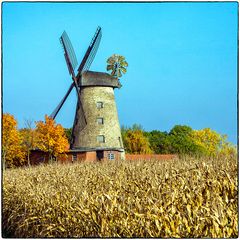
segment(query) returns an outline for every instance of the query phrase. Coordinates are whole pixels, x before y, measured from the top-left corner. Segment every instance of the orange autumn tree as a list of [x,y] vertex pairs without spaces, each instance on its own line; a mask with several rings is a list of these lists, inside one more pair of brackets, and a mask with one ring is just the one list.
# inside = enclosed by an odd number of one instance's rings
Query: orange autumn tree
[[41,121],[36,122],[36,144],[39,149],[49,154],[49,160],[52,161],[52,158],[58,156],[63,153],[69,149],[69,146],[67,138],[65,134],[64,129],[60,124],[56,124],[54,120],[46,115],[45,116],[45,122]]
[[11,115],[8,113],[4,113],[2,117],[2,152],[3,170],[7,167],[20,166],[25,163],[25,154],[23,149],[21,145],[21,137],[17,128],[17,121],[13,118],[15,117]]

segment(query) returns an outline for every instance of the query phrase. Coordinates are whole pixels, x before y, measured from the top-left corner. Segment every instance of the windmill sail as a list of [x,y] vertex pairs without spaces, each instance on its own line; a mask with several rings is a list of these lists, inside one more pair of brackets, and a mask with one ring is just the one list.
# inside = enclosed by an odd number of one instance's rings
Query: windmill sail
[[[62,107],[67,98],[74,87],[75,86],[76,88],[75,82],[73,82],[70,86],[67,92],[61,101],[55,109],[51,114],[50,117],[53,119],[55,119],[58,113]],[[78,114],[82,116],[81,119],[81,129],[79,130],[82,130],[86,125],[87,124],[85,115],[82,104],[80,100],[79,92],[77,92],[78,98],[77,108],[76,111],[78,111],[82,114]],[[75,120],[76,122],[76,119]]]
[[60,38],[60,41],[63,47],[64,51],[65,60],[66,60],[70,75],[71,74],[72,74],[78,63],[77,64],[77,59],[73,48],[70,40],[66,32],[64,31]]
[[101,27],[98,27],[92,40],[88,48],[80,65],[78,69],[77,79],[79,79],[81,76],[82,72],[88,70],[96,54],[100,41],[102,36]]
[[58,105],[54,110],[50,116],[51,118],[55,119],[55,118],[63,105],[66,100],[68,96],[72,90],[74,86],[74,81],[69,88],[67,92],[61,101]]
[[[78,96],[78,107],[82,113],[83,122],[85,127],[86,123],[86,120],[82,105],[81,100],[80,92],[75,76],[74,70],[77,65],[77,61],[76,56],[74,51],[70,40],[65,30],[60,38],[60,41],[62,45],[63,46],[65,59],[67,64],[70,75],[72,75],[73,82]],[[59,109],[57,112],[59,111],[67,97],[62,100],[64,100],[62,104],[60,103]],[[69,95],[70,91],[69,94],[67,91],[68,95]],[[69,87],[72,88],[72,86]]]
[[87,60],[85,65],[84,66],[82,70],[82,72],[85,71],[87,71],[90,67],[95,56],[100,43],[101,37],[101,31],[99,35],[98,36],[100,37],[96,38],[96,40],[93,46],[89,56]]

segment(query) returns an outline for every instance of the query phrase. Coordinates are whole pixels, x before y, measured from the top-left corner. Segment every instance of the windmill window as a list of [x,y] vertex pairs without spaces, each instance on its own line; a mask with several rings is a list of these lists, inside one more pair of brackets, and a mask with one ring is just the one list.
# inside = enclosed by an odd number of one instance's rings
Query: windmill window
[[72,162],[77,161],[77,153],[73,153],[72,158]]
[[100,143],[104,143],[105,142],[105,138],[104,135],[98,135],[97,137],[97,141]]
[[115,158],[115,157],[114,153],[108,153],[108,159],[110,160],[114,160]]
[[99,109],[103,108],[103,102],[97,102],[97,108]]
[[103,118],[97,118],[97,123],[100,125],[102,125],[104,122]]

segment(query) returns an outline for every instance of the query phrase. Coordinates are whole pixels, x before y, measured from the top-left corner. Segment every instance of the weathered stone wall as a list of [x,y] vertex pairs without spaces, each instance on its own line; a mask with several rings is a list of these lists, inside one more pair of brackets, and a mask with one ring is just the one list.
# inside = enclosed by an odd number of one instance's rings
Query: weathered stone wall
[[[76,132],[78,126],[76,126],[74,144],[73,142],[72,148],[102,148],[100,149],[109,148],[116,148],[120,149],[124,147],[123,146],[117,110],[114,96],[114,92],[112,87],[108,87],[98,86],[94,87],[81,87],[81,100],[85,114],[87,122],[86,126],[82,131]],[[105,139],[105,142],[101,143],[97,141],[97,135],[103,135]],[[103,102],[103,108],[97,108],[97,102]],[[98,124],[97,119],[103,117],[103,124]]]

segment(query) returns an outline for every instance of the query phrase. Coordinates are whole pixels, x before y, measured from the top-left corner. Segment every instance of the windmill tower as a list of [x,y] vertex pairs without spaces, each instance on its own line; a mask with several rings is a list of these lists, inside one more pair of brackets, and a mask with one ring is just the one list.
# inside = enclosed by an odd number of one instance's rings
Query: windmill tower
[[125,154],[122,139],[116,104],[114,96],[114,89],[122,87],[118,79],[106,73],[89,71],[88,70],[96,54],[102,35],[100,26],[98,27],[94,36],[79,66],[77,76],[73,70],[77,67],[77,60],[73,48],[65,30],[60,38],[60,41],[64,50],[64,54],[68,69],[73,81],[64,97],[60,103],[56,108],[51,115],[54,120],[73,88],[75,87],[78,99],[72,131],[70,149],[69,154],[73,161],[78,160],[88,160],[90,161],[108,159],[125,159]]

